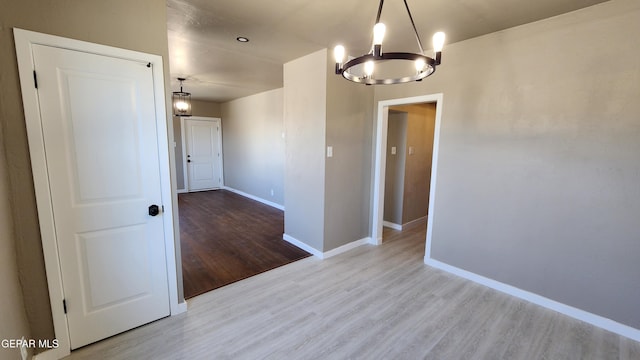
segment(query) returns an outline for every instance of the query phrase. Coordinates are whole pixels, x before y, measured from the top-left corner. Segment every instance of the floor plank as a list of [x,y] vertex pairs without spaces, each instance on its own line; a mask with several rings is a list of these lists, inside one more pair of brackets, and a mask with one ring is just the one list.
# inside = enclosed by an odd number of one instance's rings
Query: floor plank
[[274,208],[225,190],[210,191],[178,194],[179,206],[183,278],[185,298],[189,298],[306,257],[311,255],[282,239],[284,228],[284,212]]
[[424,260],[425,228],[416,228],[395,235],[379,246],[365,245],[326,260],[310,257],[196,297],[188,301],[188,313],[164,319],[73,352],[70,359],[360,359],[616,359],[624,360],[639,359],[640,343],[630,340],[563,315],[425,265]]

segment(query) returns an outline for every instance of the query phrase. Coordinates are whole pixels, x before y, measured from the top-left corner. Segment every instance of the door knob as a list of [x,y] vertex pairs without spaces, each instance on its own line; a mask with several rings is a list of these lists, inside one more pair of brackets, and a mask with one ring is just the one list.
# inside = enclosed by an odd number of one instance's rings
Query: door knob
[[159,206],[154,204],[155,205],[150,205],[148,209],[148,214],[151,216],[157,216],[160,212]]

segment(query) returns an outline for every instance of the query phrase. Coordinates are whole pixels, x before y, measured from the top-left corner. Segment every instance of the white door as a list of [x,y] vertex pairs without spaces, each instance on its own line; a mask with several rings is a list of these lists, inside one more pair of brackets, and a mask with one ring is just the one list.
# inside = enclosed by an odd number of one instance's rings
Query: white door
[[211,120],[189,119],[185,120],[186,146],[186,160],[188,183],[188,191],[194,191],[216,189],[222,187],[222,168],[220,132],[220,119],[209,119]]
[[[71,348],[77,348],[168,315],[170,311],[165,251],[161,192],[152,69],[143,63],[41,45],[33,45],[33,54],[38,86],[38,94],[55,229],[61,268]],[[155,212],[149,205],[158,205],[158,215],[152,216]]]

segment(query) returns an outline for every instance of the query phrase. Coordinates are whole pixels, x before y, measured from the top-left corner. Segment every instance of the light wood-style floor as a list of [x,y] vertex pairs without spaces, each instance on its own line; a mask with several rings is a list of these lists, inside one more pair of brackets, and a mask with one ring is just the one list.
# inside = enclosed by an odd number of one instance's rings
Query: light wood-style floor
[[389,233],[385,243],[378,247],[366,245],[327,260],[308,258],[196,297],[189,301],[187,313],[164,319],[73,352],[70,359],[367,359],[640,359],[640,343],[628,339],[427,266],[423,263],[425,235],[424,228],[416,228],[402,233]]

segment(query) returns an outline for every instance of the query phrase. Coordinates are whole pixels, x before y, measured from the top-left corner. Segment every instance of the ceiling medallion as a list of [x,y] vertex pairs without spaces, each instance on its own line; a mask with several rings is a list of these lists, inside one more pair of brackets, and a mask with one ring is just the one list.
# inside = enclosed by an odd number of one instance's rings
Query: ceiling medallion
[[[433,45],[436,57],[432,58],[424,55],[424,51],[413,18],[406,0],[403,0],[419,47],[419,53],[396,52],[382,52],[382,44],[386,28],[380,21],[384,0],[380,0],[378,11],[373,32],[373,45],[370,52],[344,62],[346,50],[343,46],[339,45],[334,48],[334,55],[336,63],[335,73],[351,81],[368,85],[391,84],[407,83],[414,81],[419,81],[433,74],[437,66],[441,64],[441,53],[446,35],[442,32],[437,32],[433,37]],[[399,76],[393,71],[393,75],[377,69],[385,62],[394,65],[402,62],[409,62],[414,64],[409,69]],[[394,66],[389,67],[387,63],[385,68],[393,70]]]

